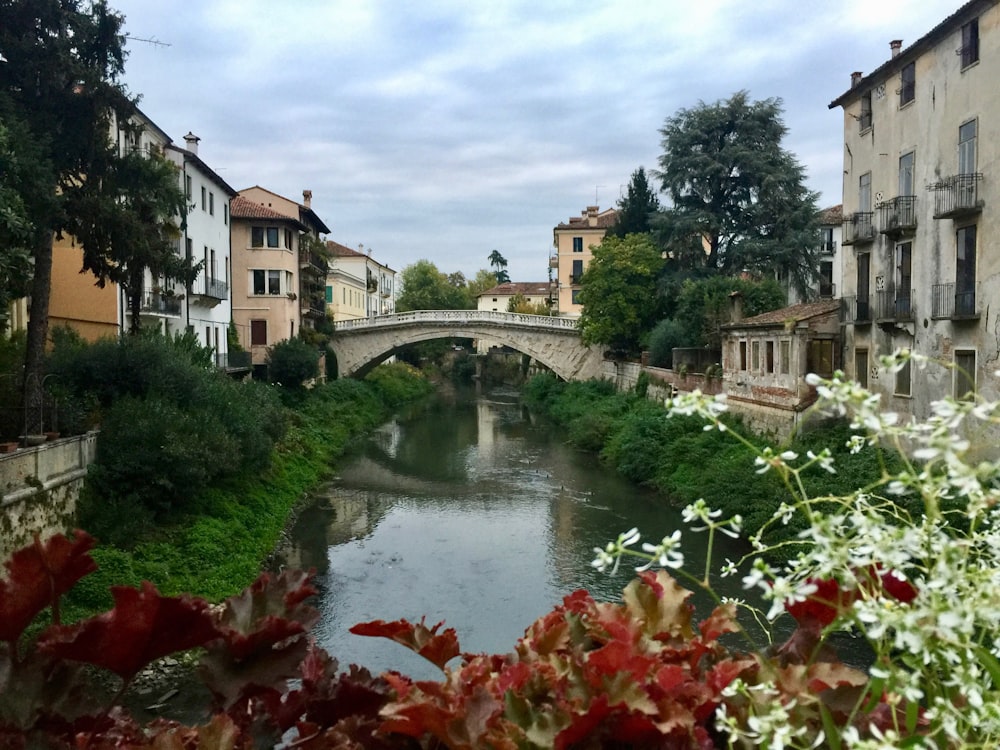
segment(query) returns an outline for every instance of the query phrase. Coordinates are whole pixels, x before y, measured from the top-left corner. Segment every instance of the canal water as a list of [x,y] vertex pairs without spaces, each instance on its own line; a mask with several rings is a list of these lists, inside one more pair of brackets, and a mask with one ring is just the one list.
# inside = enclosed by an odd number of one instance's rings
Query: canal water
[[[599,464],[595,456],[569,447],[559,429],[529,413],[514,390],[444,392],[420,408],[386,423],[351,455],[341,460],[336,477],[317,492],[314,501],[301,511],[286,543],[276,552],[277,564],[316,569],[321,619],[315,630],[317,639],[345,668],[353,662],[376,672],[393,669],[418,678],[439,678],[438,670],[389,640],[351,635],[350,626],[369,620],[421,619],[456,629],[463,652],[508,653],[527,627],[578,588],[587,588],[598,600],[617,601],[632,572],[625,567],[613,576],[593,569],[594,550],[634,526],[654,542],[684,526],[679,509],[662,496],[630,484]],[[685,566],[694,572],[703,570],[706,536],[684,531]],[[717,541],[716,570],[726,557],[737,559],[747,547],[723,536]],[[738,578],[715,580],[726,595],[743,596]],[[702,617],[710,611],[711,601],[702,595],[695,603]]]

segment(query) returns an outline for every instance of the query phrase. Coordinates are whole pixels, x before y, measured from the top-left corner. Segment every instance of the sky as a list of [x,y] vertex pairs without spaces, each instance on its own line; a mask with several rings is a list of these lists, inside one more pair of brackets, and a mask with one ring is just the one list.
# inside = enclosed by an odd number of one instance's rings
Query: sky
[[573,0],[198,0],[109,0],[126,18],[129,56],[123,81],[132,93],[141,95],[140,108],[180,146],[189,130],[201,138],[198,155],[236,190],[258,185],[299,201],[305,188],[313,192],[312,207],[331,229],[328,238],[363,251],[396,270],[426,258],[444,272],[474,276],[494,249],[501,251],[513,281],[546,280],[554,226],[592,205],[614,208],[638,166],[654,171],[661,153],[660,128],[675,113],[747,90],[752,99],[781,98],[788,133],[782,145],[796,156],[823,208],[841,202],[843,112],[827,105],[849,88],[851,71],[871,72],[890,57],[889,41],[901,38],[905,48],[962,5],[958,0]]

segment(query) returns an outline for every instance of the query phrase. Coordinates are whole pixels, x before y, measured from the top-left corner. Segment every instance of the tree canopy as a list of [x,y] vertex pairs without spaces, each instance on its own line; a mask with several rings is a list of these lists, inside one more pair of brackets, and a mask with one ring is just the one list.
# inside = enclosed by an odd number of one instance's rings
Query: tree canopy
[[660,129],[662,150],[656,175],[670,202],[660,221],[661,234],[674,260],[682,267],[706,266],[730,276],[746,272],[771,277],[777,271],[785,272],[802,294],[816,275],[819,245],[816,195],[804,186],[804,171],[793,155],[780,146],[785,133],[780,98],[750,101],[747,91],[739,91],[729,99],[677,111]]
[[469,303],[464,275],[458,274],[447,275],[439,270],[435,264],[428,260],[422,259],[404,268],[400,273],[401,292],[396,302],[396,311],[467,309]]
[[488,256],[488,261],[493,268],[497,284],[510,282],[509,274],[506,269],[508,262],[498,250],[494,248]]
[[660,210],[660,203],[655,191],[651,188],[644,168],[640,166],[632,175],[627,192],[618,202],[618,212],[615,224],[608,230],[608,234],[621,237],[631,233],[645,233],[651,231],[653,219]]
[[630,234],[623,238],[606,235],[601,244],[593,248],[593,256],[583,276],[579,300],[584,305],[579,324],[585,344],[605,344],[620,353],[632,353],[638,350],[642,336],[651,329],[661,315],[660,300],[656,293],[658,276],[663,265],[661,253],[648,235]]

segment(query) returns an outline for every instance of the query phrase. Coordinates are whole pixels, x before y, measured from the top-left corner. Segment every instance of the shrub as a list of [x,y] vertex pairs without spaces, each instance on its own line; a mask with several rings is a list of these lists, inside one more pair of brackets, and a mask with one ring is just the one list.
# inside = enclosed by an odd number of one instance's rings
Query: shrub
[[420,371],[408,364],[401,362],[379,365],[366,376],[365,381],[375,387],[381,399],[387,407],[393,408],[426,395],[433,389],[432,385]]
[[307,382],[318,376],[319,372],[319,355],[315,347],[298,338],[292,338],[280,342],[269,348],[267,357],[268,371],[268,378],[271,382],[280,384],[291,389],[303,388]]
[[657,324],[650,334],[648,339],[649,363],[652,367],[668,368],[672,367],[672,350],[677,347],[691,346],[697,337],[691,335],[680,322],[673,319],[664,319]]

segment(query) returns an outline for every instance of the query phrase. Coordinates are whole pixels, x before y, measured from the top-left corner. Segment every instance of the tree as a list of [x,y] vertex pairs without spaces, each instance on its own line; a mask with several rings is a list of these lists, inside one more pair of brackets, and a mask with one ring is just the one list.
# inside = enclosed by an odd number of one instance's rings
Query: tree
[[647,176],[643,167],[639,167],[632,175],[626,196],[618,200],[618,209],[616,223],[607,231],[610,235],[621,237],[631,233],[648,233],[652,227],[651,221],[660,209],[660,204],[657,196],[649,184]]
[[770,278],[757,281],[739,278],[714,276],[697,280],[689,279],[684,281],[677,295],[674,319],[685,332],[686,345],[721,348],[721,326],[731,321],[731,293],[738,292],[742,295],[744,316],[749,317],[780,308],[785,305],[785,294],[777,280]]
[[32,174],[22,181],[25,214],[31,226],[30,248],[34,262],[24,374],[24,383],[29,432],[40,428],[35,419],[42,397],[42,378],[48,327],[53,235],[66,229],[70,217],[66,209],[70,193],[84,175],[91,181],[100,180],[92,161],[110,148],[109,137],[112,111],[124,121],[133,104],[117,79],[124,69],[123,17],[111,11],[103,0],[84,5],[80,0],[6,0],[0,3],[0,117],[17,112],[39,157]]
[[510,298],[507,307],[508,312],[523,314],[543,315],[547,316],[551,314],[551,310],[549,306],[543,302],[535,303],[531,303],[522,293],[517,293]]
[[28,294],[32,275],[30,246],[32,241],[33,229],[22,193],[38,168],[36,164],[37,154],[31,154],[32,146],[24,126],[12,117],[0,116],[0,336],[7,326],[6,312],[13,301]]
[[579,323],[584,344],[606,344],[616,351],[630,353],[638,351],[641,339],[651,329],[660,316],[660,300],[656,293],[658,275],[663,265],[661,254],[648,235],[630,234],[623,238],[605,236],[601,244],[593,248],[593,256],[583,276],[579,298],[584,307]]
[[269,380],[291,389],[300,389],[305,387],[306,382],[318,376],[319,372],[319,354],[316,348],[310,345],[300,338],[293,338],[280,341],[268,349],[267,358]]
[[66,227],[83,247],[83,268],[96,276],[98,286],[104,287],[108,281],[118,284],[126,295],[132,334],[139,331],[146,272],[165,283],[180,282],[186,287],[193,282],[200,268],[177,252],[177,239],[181,234],[174,217],[187,215],[187,201],[179,185],[176,166],[158,153],[147,155],[134,151],[120,157],[109,152],[104,155],[108,163],[95,162],[101,180],[85,179],[69,193],[67,203],[71,218]]
[[511,281],[506,268],[508,264],[507,261],[497,249],[493,249],[488,256],[488,260],[490,264],[494,269],[497,284],[507,283]]
[[467,282],[467,287],[469,296],[475,307],[475,302],[479,295],[497,285],[495,273],[485,269],[480,269],[472,280]]
[[751,103],[746,91],[739,91],[728,100],[680,110],[661,129],[663,151],[656,174],[671,203],[664,216],[663,234],[673,257],[685,266],[706,266],[727,275],[746,273],[773,277],[776,270],[785,272],[802,294],[817,273],[819,242],[816,195],[804,186],[804,168],[779,144],[787,131],[781,119],[781,100],[773,98]]
[[[396,303],[396,311],[403,312],[418,310],[447,310],[467,308],[467,296],[465,287],[457,284],[453,273],[452,278],[437,269],[435,264],[428,260],[422,259],[404,268],[400,273],[401,291]],[[464,275],[460,283],[465,284]]]

